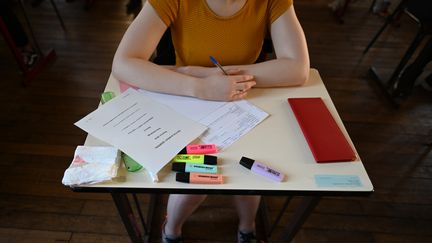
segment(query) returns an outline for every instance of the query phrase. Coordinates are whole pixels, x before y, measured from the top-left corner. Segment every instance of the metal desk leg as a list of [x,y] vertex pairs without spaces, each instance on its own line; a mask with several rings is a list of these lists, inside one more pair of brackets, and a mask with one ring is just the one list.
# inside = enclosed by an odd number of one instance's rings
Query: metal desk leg
[[317,196],[305,196],[301,204],[297,209],[294,214],[292,219],[284,228],[282,234],[278,240],[277,242],[290,242],[294,237],[313,210],[318,203],[321,197]]
[[144,240],[145,242],[149,242],[151,235],[151,228],[157,199],[157,195],[155,194],[150,194],[150,201],[148,207],[147,217],[145,221],[141,208],[139,204],[138,199],[135,193],[132,194],[132,195],[135,202],[136,206],[144,231]]
[[273,232],[276,228],[280,221],[282,217],[292,198],[292,196],[288,196],[285,201],[276,218],[273,222],[274,223],[270,224],[268,214],[268,209],[267,204],[265,200],[265,197],[262,197],[259,209],[259,213],[262,224],[263,224],[264,232],[266,243],[270,243],[272,242],[272,238],[271,237]]
[[126,194],[124,193],[111,193],[112,197],[114,201],[118,211],[122,219],[124,225],[128,233],[130,238],[133,243],[144,243],[144,241],[143,236],[135,219],[130,203]]
[[[258,211],[259,218],[256,218],[261,221],[262,227],[263,232],[262,233],[265,238],[265,242],[267,243],[271,243],[271,227],[269,222],[268,209],[266,201],[264,196],[262,196],[261,199]],[[257,229],[257,236],[259,227],[255,228]],[[258,226],[258,223],[257,221],[257,225]]]

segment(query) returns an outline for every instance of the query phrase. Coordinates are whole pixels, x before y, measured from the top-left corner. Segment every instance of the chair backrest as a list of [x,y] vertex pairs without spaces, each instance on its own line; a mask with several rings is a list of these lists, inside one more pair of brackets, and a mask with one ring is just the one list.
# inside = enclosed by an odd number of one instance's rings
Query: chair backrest
[[[175,50],[172,42],[171,33],[170,29],[168,28],[163,35],[161,39],[158,44],[156,51],[156,56],[153,61],[153,62],[160,65],[175,65]],[[268,59],[268,54],[273,52],[273,45],[271,39],[268,34],[264,41],[261,52],[256,62],[260,62],[264,61]]]
[[432,1],[428,0],[406,0],[405,3],[405,10],[412,15],[420,22],[432,22]]
[[169,28],[168,28],[163,35],[157,46],[156,52],[156,56],[153,62],[160,65],[175,65],[175,52],[171,37],[171,33]]

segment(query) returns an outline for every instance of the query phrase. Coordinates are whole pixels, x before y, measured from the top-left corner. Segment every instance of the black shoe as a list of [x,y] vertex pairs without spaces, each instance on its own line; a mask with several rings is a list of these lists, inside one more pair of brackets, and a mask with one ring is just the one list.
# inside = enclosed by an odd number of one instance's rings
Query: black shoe
[[237,238],[237,242],[240,243],[255,243],[257,242],[256,237],[254,233],[255,232],[244,233],[240,231],[238,231]]
[[161,229],[162,235],[162,243],[183,243],[183,240],[181,236],[180,237],[172,238],[168,237],[165,233],[165,230],[166,220],[165,220],[162,225],[162,231]]

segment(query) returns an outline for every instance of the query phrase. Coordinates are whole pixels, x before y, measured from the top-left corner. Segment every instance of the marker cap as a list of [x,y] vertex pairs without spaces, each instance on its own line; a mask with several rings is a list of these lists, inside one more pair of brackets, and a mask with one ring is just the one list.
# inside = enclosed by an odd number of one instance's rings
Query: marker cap
[[172,163],[172,169],[173,171],[184,172],[186,167],[186,164],[181,162],[176,162]]
[[268,178],[275,181],[280,182],[284,179],[284,174],[274,169],[273,169],[262,163],[246,157],[242,157],[239,163],[253,172],[260,175]]
[[186,173],[176,173],[176,181],[181,182],[189,183],[190,181],[190,173],[184,172]]
[[178,154],[171,160],[174,162],[178,162],[195,163],[211,165],[216,165],[217,163],[217,156],[208,155],[198,154]]
[[114,92],[110,91],[107,91],[101,94],[101,103],[104,104],[114,98],[115,96]]
[[199,173],[192,172],[188,173],[187,173],[180,172],[176,173],[176,181],[181,182],[189,183],[202,184],[223,184],[223,176],[220,174]]
[[205,155],[205,162],[203,163],[210,165],[217,165],[217,156],[207,155]]
[[242,157],[239,163],[243,166],[247,168],[247,169],[251,169],[255,161],[255,160],[245,157]]

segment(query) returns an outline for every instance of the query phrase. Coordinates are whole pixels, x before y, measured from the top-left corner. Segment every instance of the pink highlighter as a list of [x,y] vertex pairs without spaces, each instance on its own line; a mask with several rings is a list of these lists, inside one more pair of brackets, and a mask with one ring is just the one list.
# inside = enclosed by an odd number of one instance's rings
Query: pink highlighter
[[217,146],[214,144],[191,144],[189,145],[188,145],[183,149],[178,153],[180,154],[210,154],[217,153]]
[[280,182],[283,180],[284,176],[285,175],[263,164],[252,159],[246,157],[242,157],[239,163],[243,166],[255,173],[263,176],[275,181]]

